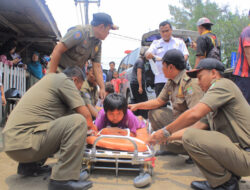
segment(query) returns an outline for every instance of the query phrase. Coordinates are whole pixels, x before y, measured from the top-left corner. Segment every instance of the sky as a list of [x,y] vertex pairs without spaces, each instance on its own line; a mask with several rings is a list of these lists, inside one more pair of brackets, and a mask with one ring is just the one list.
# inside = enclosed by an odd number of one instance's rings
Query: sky
[[[114,24],[120,26],[118,31],[111,30],[109,36],[102,42],[102,65],[105,70],[109,68],[108,64],[111,60],[116,62],[116,67],[117,69],[121,60],[127,54],[123,53],[127,50],[133,50],[140,46],[141,36],[148,31],[158,29],[159,23],[171,17],[168,6],[171,1],[171,5],[175,5],[180,6],[179,1],[175,0],[170,1],[166,0],[101,0],[100,7],[95,3],[89,3],[89,22],[91,22],[93,13],[100,12],[104,12],[110,14]],[[62,36],[66,33],[67,29],[71,27],[82,23],[80,8],[79,4],[76,8],[74,0],[46,0],[48,6],[57,24]],[[240,13],[247,13],[250,7],[250,0],[210,0],[215,1],[220,5],[218,6],[229,5],[233,13],[237,8]],[[84,10],[82,4],[82,13],[84,16]],[[121,37],[122,36],[130,37],[129,38]],[[83,25],[84,23],[84,17],[83,19]]]

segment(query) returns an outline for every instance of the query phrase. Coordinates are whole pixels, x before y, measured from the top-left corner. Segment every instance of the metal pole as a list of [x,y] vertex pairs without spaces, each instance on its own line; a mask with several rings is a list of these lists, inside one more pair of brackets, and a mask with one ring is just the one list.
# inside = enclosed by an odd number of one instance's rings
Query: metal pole
[[87,0],[84,2],[85,19],[85,25],[89,24],[88,13],[88,9],[89,1]]
[[82,26],[83,24],[83,20],[82,9],[81,2],[79,5],[81,17]]

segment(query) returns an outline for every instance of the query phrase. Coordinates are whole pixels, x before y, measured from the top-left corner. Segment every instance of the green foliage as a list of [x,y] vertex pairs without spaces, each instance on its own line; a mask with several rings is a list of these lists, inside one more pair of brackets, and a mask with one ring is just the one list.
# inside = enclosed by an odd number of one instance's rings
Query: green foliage
[[[249,24],[248,15],[240,15],[237,9],[234,14],[229,8],[228,5],[223,7],[219,7],[218,4],[209,0],[179,0],[182,6],[180,7],[169,5],[170,14],[172,15],[171,21],[172,25],[179,29],[197,30],[196,24],[199,18],[206,17],[210,19],[214,24],[212,28],[213,33],[215,33],[219,39],[221,43],[222,57],[222,61],[228,66],[230,66],[231,58],[231,52],[237,52],[238,46],[238,39],[243,28]],[[192,66],[194,66],[195,52],[189,48],[190,56],[190,62]]]

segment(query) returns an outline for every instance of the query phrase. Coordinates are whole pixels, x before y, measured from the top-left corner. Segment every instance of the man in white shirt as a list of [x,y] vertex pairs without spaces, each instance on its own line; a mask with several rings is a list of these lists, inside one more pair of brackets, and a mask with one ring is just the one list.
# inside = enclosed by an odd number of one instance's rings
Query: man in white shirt
[[181,51],[183,53],[185,61],[187,61],[189,54],[189,53],[185,44],[183,40],[172,36],[172,26],[168,21],[164,21],[160,23],[159,28],[161,39],[153,41],[150,47],[147,51],[146,54],[146,58],[149,59],[156,58],[156,62],[155,63],[158,69],[159,73],[159,74],[155,76],[155,82],[154,80],[155,86],[155,90],[156,96],[158,96],[167,81],[167,79],[164,75],[162,69],[162,63],[161,59],[168,50],[173,49],[177,49]]

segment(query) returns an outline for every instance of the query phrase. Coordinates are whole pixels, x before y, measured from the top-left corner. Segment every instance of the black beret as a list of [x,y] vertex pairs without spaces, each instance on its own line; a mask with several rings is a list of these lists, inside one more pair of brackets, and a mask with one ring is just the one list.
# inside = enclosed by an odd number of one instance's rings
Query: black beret
[[163,57],[162,60],[162,62],[166,62],[167,64],[171,64],[175,66],[177,65],[175,64],[183,64],[184,68],[185,66],[185,61],[183,53],[179,50],[175,49],[170,49],[172,50],[167,51]]
[[104,24],[111,25],[111,29],[115,30],[119,29],[119,27],[113,24],[113,22],[111,16],[105,13],[97,13],[93,14],[93,20],[91,21],[91,25],[96,26],[101,25],[99,24]]

